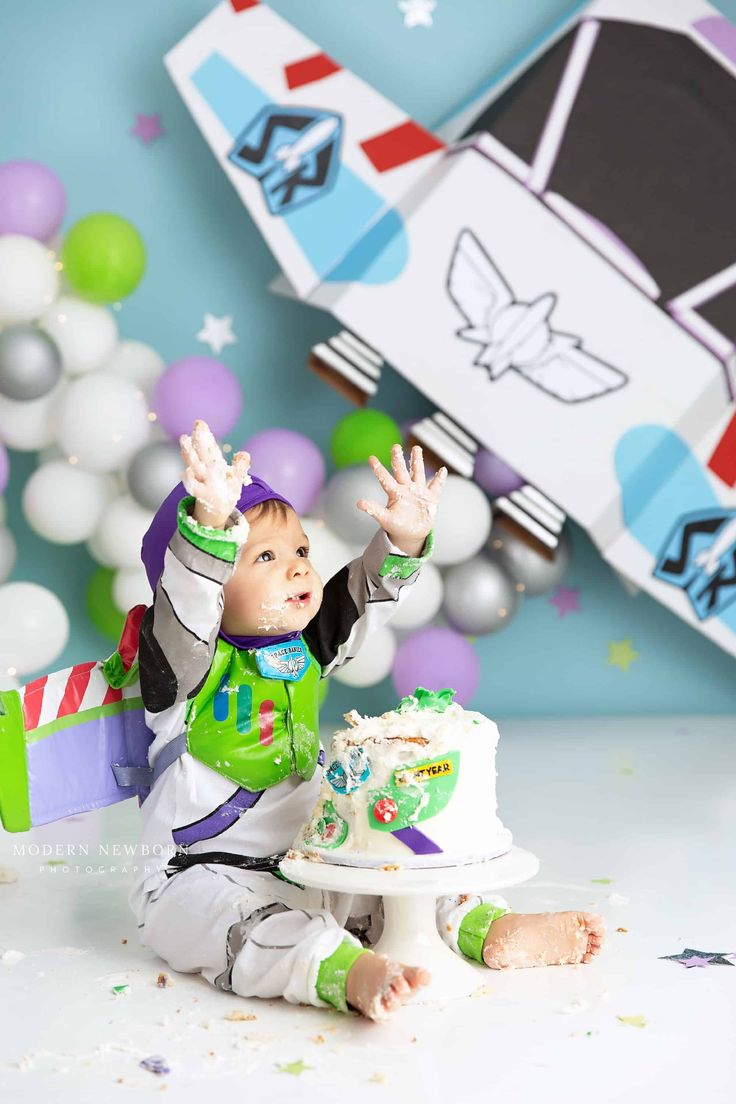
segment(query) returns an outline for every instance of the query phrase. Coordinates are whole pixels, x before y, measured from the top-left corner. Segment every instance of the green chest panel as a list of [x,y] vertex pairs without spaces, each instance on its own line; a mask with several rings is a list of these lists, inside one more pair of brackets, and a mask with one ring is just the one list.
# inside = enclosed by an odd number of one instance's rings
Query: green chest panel
[[320,746],[318,732],[318,694],[321,669],[307,648],[310,663],[299,681],[265,678],[258,669],[255,652],[241,650],[218,638],[214,659],[205,684],[189,705],[187,713],[187,750],[198,760],[242,787],[254,791],[270,788],[294,773],[305,779],[311,778],[315,770]]

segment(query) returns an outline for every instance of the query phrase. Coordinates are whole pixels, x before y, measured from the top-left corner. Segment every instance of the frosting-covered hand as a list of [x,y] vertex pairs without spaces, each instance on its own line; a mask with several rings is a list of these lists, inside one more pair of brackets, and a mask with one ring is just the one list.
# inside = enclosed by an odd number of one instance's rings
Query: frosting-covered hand
[[392,476],[376,457],[371,455],[368,461],[379,483],[386,493],[388,500],[384,508],[372,501],[361,499],[356,503],[357,507],[373,517],[386,532],[392,543],[408,556],[416,556],[420,554],[427,536],[432,528],[440,495],[447,476],[447,469],[443,466],[427,485],[422,450],[417,444],[411,451],[411,468],[407,468],[401,445],[395,444],[392,448]]
[[181,435],[179,441],[181,454],[186,466],[182,481],[186,489],[196,498],[195,519],[202,524],[217,528],[222,528],[239,500],[243,484],[251,483],[249,474],[250,456],[247,452],[239,452],[234,456],[232,466],[228,465],[208,425],[203,420],[195,420],[192,436]]

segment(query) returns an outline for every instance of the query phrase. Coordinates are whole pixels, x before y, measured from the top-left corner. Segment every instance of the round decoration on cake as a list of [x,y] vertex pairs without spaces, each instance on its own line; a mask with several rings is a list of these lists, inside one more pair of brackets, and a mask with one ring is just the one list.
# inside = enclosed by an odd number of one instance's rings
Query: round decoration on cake
[[0,164],[0,234],[16,234],[34,238],[41,242],[47,242],[58,229],[63,219],[66,208],[65,190],[59,177],[45,165],[31,160],[14,160]]
[[455,688],[457,701],[464,705],[471,699],[477,688],[480,677],[480,661],[472,645],[461,635],[451,628],[431,626],[414,633],[399,644],[391,676],[396,691],[401,697],[412,694],[412,689],[420,685],[438,691],[449,685]]
[[365,512],[357,508],[356,503],[361,499],[383,503],[385,499],[384,493],[378,485],[371,469],[366,464],[342,469],[332,476],[325,489],[324,502],[325,517],[329,527],[348,543],[360,545],[362,550],[374,536],[378,527],[377,522]]
[[52,337],[60,352],[64,369],[71,375],[81,375],[102,367],[112,356],[118,340],[117,324],[112,314],[107,308],[88,303],[75,296],[62,296],[45,311],[40,320],[41,328]]
[[338,469],[366,463],[370,455],[375,455],[387,469],[391,471],[391,447],[401,441],[401,434],[398,424],[386,414],[373,409],[361,409],[348,414],[338,422],[332,434],[331,447],[334,463]]
[[146,445],[134,455],[127,469],[127,480],[129,491],[138,504],[148,510],[156,511],[172,490],[182,480],[183,466],[180,451],[177,445],[168,441],[155,441]]
[[290,501],[298,514],[308,514],[324,485],[326,467],[324,459],[317,445],[306,435],[284,428],[273,428],[261,431],[250,437],[241,448],[251,455],[251,470]]
[[84,470],[63,460],[55,460],[43,464],[32,473],[23,488],[22,507],[25,518],[32,529],[43,538],[57,544],[72,544],[87,540],[97,528],[107,503],[115,496],[115,483],[110,476]]
[[69,637],[69,621],[65,608],[57,596],[47,588],[32,582],[9,582],[0,587],[0,671],[22,676],[47,668],[56,660],[66,645]]
[[487,544],[486,553],[491,562],[496,563],[517,584],[517,588],[527,597],[539,596],[548,592],[559,584],[567,573],[571,560],[570,542],[567,533],[563,531],[553,560],[547,559],[525,542],[500,526],[494,526]]
[[0,395],[16,401],[27,401],[39,398],[51,391],[60,378],[62,368],[60,352],[56,344],[48,334],[28,323],[15,323],[0,332]]
[[491,506],[485,493],[472,481],[457,475],[449,474],[437,510],[434,528],[435,543],[433,557],[436,566],[446,566],[461,562],[476,554],[482,547],[489,535],[492,517]]
[[57,443],[66,457],[74,457],[80,465],[93,471],[110,472],[125,466],[150,436],[152,427],[144,397],[139,388],[127,380],[119,379],[106,373],[96,372],[84,376],[70,383],[58,404],[55,417]]
[[357,656],[344,666],[336,670],[332,677],[345,685],[356,687],[365,687],[377,684],[390,674],[396,653],[396,638],[391,628],[384,626],[372,633],[361,646]]
[[108,212],[99,212],[86,216],[73,225],[66,236],[62,251],[62,261],[67,282],[78,294],[95,303],[114,303],[128,296],[138,284],[145,269],[146,255],[143,240],[134,226],[122,217]]
[[519,595],[514,582],[500,565],[479,554],[468,561],[449,568],[444,576],[444,596],[442,613],[451,626],[460,632],[472,635],[486,635],[502,629],[511,621],[518,607]]
[[503,496],[521,488],[526,483],[525,479],[507,465],[494,453],[481,446],[477,451],[472,479],[492,498]]
[[15,322],[27,322],[39,318],[55,299],[58,293],[59,277],[54,258],[47,248],[32,238],[14,234],[8,234],[0,238],[0,326]]
[[225,438],[238,421],[242,406],[242,393],[238,379],[226,365],[212,357],[202,356],[189,356],[171,364],[157,380],[153,390],[152,405],[161,426],[169,436],[177,440],[182,433],[189,434],[196,419],[205,421],[216,438]]

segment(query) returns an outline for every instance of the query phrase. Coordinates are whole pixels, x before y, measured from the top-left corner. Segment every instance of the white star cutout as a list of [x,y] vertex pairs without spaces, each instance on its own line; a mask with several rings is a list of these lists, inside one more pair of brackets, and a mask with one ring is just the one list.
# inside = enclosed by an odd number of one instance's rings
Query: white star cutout
[[399,9],[404,15],[404,27],[411,28],[417,26],[431,27],[433,24],[432,13],[436,7],[436,0],[400,0],[399,5]]
[[212,352],[218,355],[225,346],[234,344],[238,341],[232,330],[232,316],[226,316],[219,318],[209,313],[205,313],[203,327],[197,334],[197,340],[207,344]]

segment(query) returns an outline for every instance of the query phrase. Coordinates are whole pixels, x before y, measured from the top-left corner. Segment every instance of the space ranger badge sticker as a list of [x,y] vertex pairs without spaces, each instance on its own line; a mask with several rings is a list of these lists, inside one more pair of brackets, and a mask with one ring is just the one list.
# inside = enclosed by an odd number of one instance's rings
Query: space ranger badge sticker
[[718,615],[736,599],[736,511],[720,507],[688,513],[680,517],[669,534],[653,573],[655,577],[685,591],[699,620]]
[[299,639],[266,646],[257,649],[255,653],[258,669],[261,675],[266,678],[299,682],[308,668],[309,661],[305,646]]
[[339,167],[339,149],[342,130],[342,118],[337,114],[316,109],[268,104],[251,120],[238,136],[228,158],[231,162],[260,181],[265,201],[272,216],[286,214],[326,194],[333,187]]

